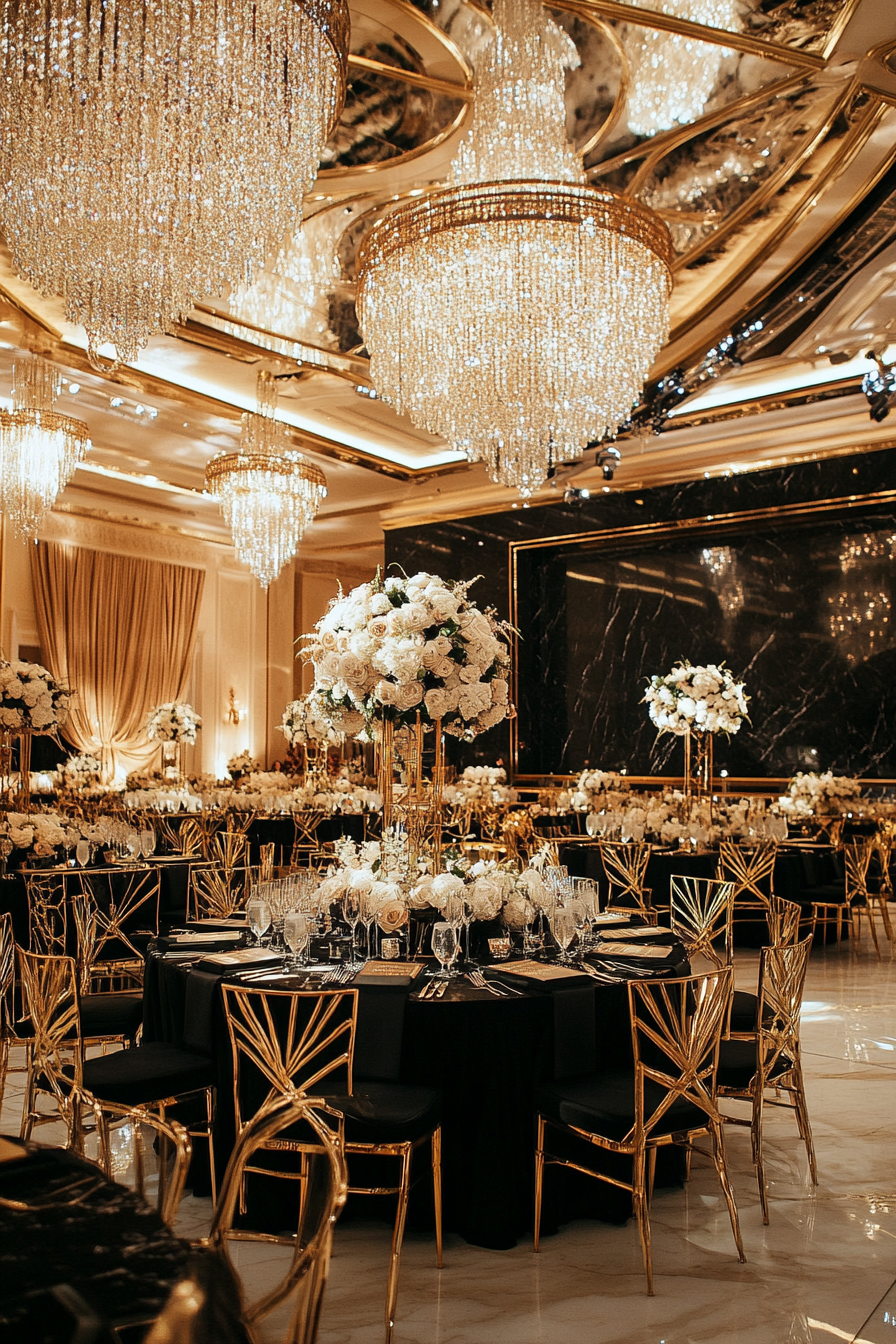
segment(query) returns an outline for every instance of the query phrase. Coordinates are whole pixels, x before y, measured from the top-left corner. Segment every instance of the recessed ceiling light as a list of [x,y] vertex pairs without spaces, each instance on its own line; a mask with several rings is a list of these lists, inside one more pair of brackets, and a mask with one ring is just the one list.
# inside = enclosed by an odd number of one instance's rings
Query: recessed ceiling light
[[68,392],[72,395],[76,395],[80,390],[80,385],[76,382],[70,382],[68,385]]

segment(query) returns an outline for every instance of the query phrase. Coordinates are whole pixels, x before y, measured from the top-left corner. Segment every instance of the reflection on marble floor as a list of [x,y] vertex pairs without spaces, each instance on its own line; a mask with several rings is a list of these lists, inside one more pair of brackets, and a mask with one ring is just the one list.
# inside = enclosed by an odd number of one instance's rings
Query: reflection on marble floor
[[[567,1225],[534,1256],[527,1242],[507,1252],[484,1251],[448,1235],[442,1272],[435,1269],[432,1238],[411,1233],[405,1239],[395,1344],[720,1344],[896,1344],[896,1147],[892,1123],[896,1098],[896,960],[878,961],[865,950],[855,954],[845,945],[812,956],[806,990],[803,1035],[808,1099],[818,1158],[820,1186],[813,1191],[793,1119],[789,1112],[766,1112],[765,1145],[772,1223],[763,1228],[746,1130],[728,1130],[728,1148],[748,1262],[740,1266],[733,1253],[726,1212],[707,1162],[695,1158],[689,1188],[657,1191],[651,1211],[656,1297],[646,1298],[637,1230],[581,1221]],[[320,1344],[380,1344],[389,1241],[387,1225],[354,1222],[338,1228],[319,1338]],[[282,1253],[269,1246],[242,1244],[235,1253],[251,1298],[272,1282]],[[208,1230],[210,1201],[184,1198],[178,1230],[188,1238]],[[1,1128],[18,1131],[22,1074],[11,1075]],[[746,988],[755,976],[755,958],[738,958],[738,981]],[[282,1338],[282,1318],[271,1317],[263,1334],[266,1344]],[[48,1141],[55,1135],[49,1126],[38,1136]]]

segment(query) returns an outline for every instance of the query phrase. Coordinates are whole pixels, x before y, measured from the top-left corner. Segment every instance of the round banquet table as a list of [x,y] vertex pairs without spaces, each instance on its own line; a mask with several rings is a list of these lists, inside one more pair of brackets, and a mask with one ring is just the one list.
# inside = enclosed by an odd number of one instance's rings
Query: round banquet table
[[[556,993],[537,990],[501,999],[462,980],[452,981],[443,999],[421,1000],[403,989],[395,1020],[395,990],[360,988],[354,1071],[357,1087],[367,1078],[394,1076],[400,1082],[438,1087],[443,1093],[442,1160],[444,1226],[471,1243],[494,1249],[511,1248],[532,1226],[534,1168],[534,1090],[541,1081],[578,1072],[617,1069],[631,1062],[631,1037],[627,985],[598,983],[583,976],[572,997],[560,1004]],[[221,974],[188,961],[161,938],[148,952],[144,994],[144,1039],[183,1043],[186,1022],[190,1049],[202,1048],[216,1059],[218,1076],[217,1158],[224,1163],[234,1141],[233,1067],[220,990]],[[546,1187],[545,1232],[573,1217],[597,1217],[620,1224],[632,1215],[627,1193],[567,1170],[554,1170]],[[267,1181],[262,1210],[250,1197],[250,1225],[277,1231],[295,1219],[287,1200],[294,1197],[294,1182]],[[661,961],[631,959],[632,967],[668,976],[690,973],[684,950],[666,931],[670,953]],[[411,1200],[411,1225],[431,1226],[431,1183],[420,1179]],[[669,1148],[660,1154],[656,1181],[681,1181],[684,1156]],[[383,1070],[382,1057],[393,1037],[402,1043],[393,1074]],[[631,1163],[607,1154],[608,1169],[628,1179]],[[195,1165],[194,1191],[201,1192],[204,1154]],[[270,988],[300,987],[301,980],[272,979]],[[383,1018],[383,995],[391,994],[392,1006]]]

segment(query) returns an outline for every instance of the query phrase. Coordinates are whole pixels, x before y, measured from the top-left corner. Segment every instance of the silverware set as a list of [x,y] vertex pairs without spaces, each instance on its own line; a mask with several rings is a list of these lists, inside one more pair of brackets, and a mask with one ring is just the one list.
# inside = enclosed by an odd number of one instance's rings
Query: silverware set
[[445,980],[440,981],[432,978],[423,988],[416,997],[418,1001],[426,1000],[439,999],[443,997],[448,987],[449,981]]
[[353,979],[356,972],[354,967],[347,964],[331,968],[323,972],[316,972],[313,968],[297,971],[290,969],[259,969],[240,973],[237,978],[241,981],[251,983],[274,979],[293,978],[304,975],[304,983],[309,983],[313,978],[316,982],[316,987],[327,987],[349,983]]
[[497,997],[504,998],[522,995],[522,991],[503,982],[486,980],[481,970],[475,970],[466,974],[467,980],[476,987],[484,990]]

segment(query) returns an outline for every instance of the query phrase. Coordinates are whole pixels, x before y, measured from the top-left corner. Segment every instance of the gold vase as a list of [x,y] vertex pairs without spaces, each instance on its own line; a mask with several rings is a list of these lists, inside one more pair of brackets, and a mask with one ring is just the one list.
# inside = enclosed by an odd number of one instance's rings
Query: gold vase
[[161,771],[164,778],[172,782],[178,788],[182,782],[181,759],[181,744],[179,740],[169,740],[161,742],[161,758],[162,766]]
[[377,743],[377,767],[378,789],[383,799],[382,823],[384,830],[396,824],[402,824],[407,831],[409,858],[412,867],[416,867],[417,859],[426,853],[431,859],[433,872],[438,872],[441,864],[444,784],[445,780],[444,743],[440,719],[433,720],[434,754],[431,775],[427,780],[424,764],[424,723],[418,710],[415,723],[409,727],[410,739],[405,757],[406,787],[399,803],[395,800],[394,785],[396,758],[393,721],[385,719],[380,722]]

